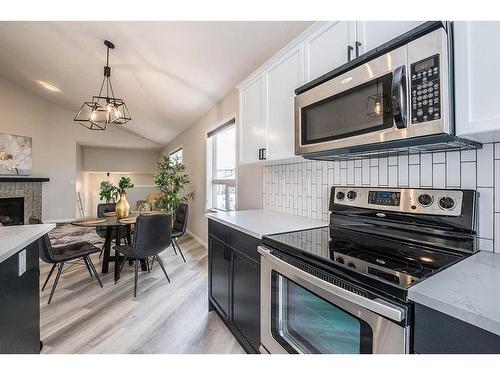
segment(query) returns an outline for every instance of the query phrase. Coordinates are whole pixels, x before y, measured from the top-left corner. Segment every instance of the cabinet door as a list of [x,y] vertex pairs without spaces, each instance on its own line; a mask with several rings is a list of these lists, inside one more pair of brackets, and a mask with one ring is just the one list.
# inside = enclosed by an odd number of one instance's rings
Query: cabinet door
[[356,40],[360,42],[359,51],[360,54],[367,52],[401,35],[419,25],[423,23],[423,21],[357,21],[356,26],[357,36]]
[[239,93],[240,119],[240,164],[259,162],[259,149],[263,147],[264,112],[265,108],[264,85],[264,79],[262,75],[259,75],[246,85],[240,89]]
[[[354,48],[355,30],[355,21],[337,21],[335,22],[326,22],[315,32],[305,40],[304,45],[305,57],[306,81],[310,81],[332,70],[348,61],[348,53],[347,49],[350,44]],[[354,51],[351,56],[354,57]]]
[[229,263],[227,259],[227,254],[228,250],[224,244],[213,237],[209,236],[209,275],[210,279],[209,283],[210,287],[210,296],[226,319],[228,318],[229,304],[229,280],[230,282]]
[[498,68],[500,64],[500,49],[495,47],[500,39],[500,22],[454,22],[455,84],[456,134],[482,142],[500,141],[500,108],[498,96],[498,87],[500,87],[500,72]]
[[294,104],[295,90],[303,82],[302,59],[302,49],[298,47],[290,51],[281,59],[269,67],[265,74],[267,79],[267,147],[266,160],[276,160],[294,157]]
[[233,324],[249,342],[257,352],[260,344],[260,264],[236,251],[232,251],[233,263],[233,289],[232,320]]

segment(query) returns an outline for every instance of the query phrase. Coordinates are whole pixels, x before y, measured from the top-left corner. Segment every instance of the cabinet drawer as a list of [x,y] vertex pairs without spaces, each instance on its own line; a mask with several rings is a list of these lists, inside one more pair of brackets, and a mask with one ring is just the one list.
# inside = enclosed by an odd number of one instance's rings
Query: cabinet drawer
[[500,336],[494,334],[490,332],[420,304],[415,304],[415,311],[414,340],[414,351],[421,354],[485,354],[500,353]]
[[213,220],[209,219],[209,227],[208,225],[209,234],[217,238],[228,245],[249,257],[260,263],[260,256],[256,248],[261,244],[261,240],[220,223]]

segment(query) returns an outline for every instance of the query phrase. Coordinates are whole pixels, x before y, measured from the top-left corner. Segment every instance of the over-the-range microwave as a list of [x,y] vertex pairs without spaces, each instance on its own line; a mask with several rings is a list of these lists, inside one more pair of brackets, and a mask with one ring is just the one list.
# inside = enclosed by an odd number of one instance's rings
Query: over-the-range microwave
[[454,132],[452,26],[450,22],[427,22],[404,34],[297,89],[295,100],[295,153],[310,159],[334,160],[345,157],[368,157],[385,152],[426,152],[444,149],[481,148],[480,144],[457,137]]

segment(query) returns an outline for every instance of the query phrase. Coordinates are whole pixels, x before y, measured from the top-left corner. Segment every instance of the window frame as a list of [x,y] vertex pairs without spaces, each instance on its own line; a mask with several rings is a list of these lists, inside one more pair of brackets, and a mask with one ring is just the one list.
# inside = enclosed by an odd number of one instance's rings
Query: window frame
[[[215,199],[213,185],[225,185],[225,195],[226,199],[225,203],[225,207],[230,207],[230,198],[229,189],[234,187],[235,193],[235,201],[234,210],[237,210],[238,204],[237,184],[238,164],[237,158],[238,146],[237,142],[238,138],[237,117],[234,115],[223,121],[213,129],[206,133],[206,146],[205,150],[206,164],[205,172],[206,176],[205,207],[206,211],[218,212],[228,212],[233,211],[228,209],[224,210],[212,206]],[[215,139],[213,136],[234,126],[235,148],[234,152],[235,166],[235,171],[234,178],[229,179],[221,178],[214,178],[214,172],[216,169],[216,152],[217,152]]]

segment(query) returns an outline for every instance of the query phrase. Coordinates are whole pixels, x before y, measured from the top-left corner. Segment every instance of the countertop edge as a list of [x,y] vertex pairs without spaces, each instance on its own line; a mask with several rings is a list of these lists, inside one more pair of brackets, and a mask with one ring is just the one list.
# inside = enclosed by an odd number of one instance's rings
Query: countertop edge
[[414,302],[420,304],[457,319],[500,336],[500,322],[495,321],[476,313],[470,312],[442,301],[416,291],[408,290],[408,298]]
[[50,223],[52,224],[40,224],[46,227],[45,228],[45,229],[33,236],[31,236],[18,244],[11,249],[6,252],[2,254],[0,254],[0,263],[4,262],[4,261],[23,249],[30,244],[36,240],[49,232],[56,227],[56,224]]
[[225,225],[242,232],[258,239],[262,239],[262,235],[258,233],[252,231],[228,221],[220,218],[210,213],[206,213],[205,216],[209,219],[213,220]]

